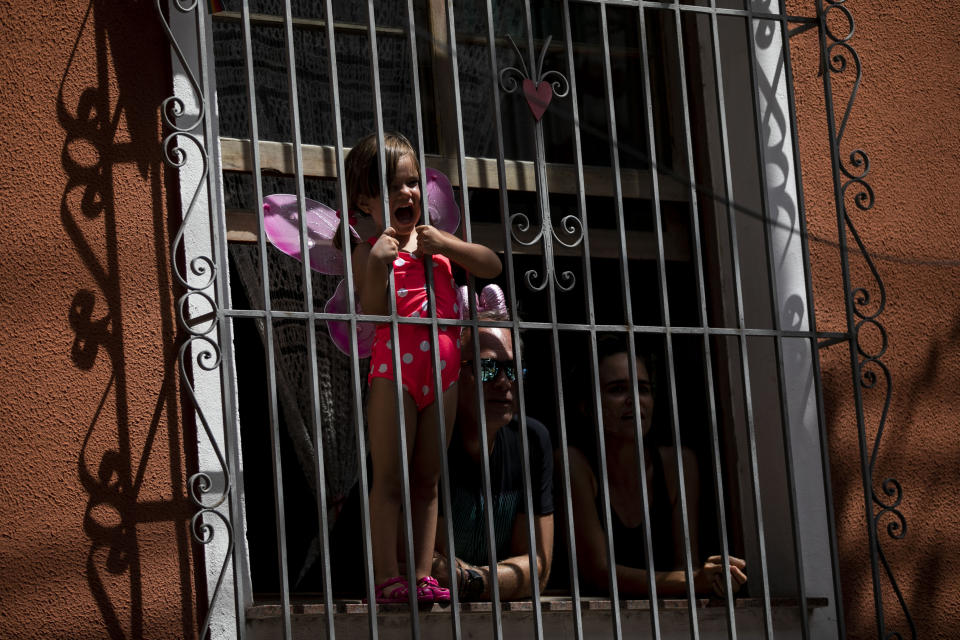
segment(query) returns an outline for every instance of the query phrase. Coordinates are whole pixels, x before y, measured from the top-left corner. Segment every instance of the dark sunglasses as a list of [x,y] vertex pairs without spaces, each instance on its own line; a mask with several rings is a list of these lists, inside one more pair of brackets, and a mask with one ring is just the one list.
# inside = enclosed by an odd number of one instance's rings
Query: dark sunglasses
[[[484,382],[489,382],[495,380],[499,374],[501,369],[509,381],[517,381],[517,372],[515,360],[499,360],[492,358],[480,358],[481,380]],[[472,367],[473,360],[463,360],[462,365],[468,366]],[[527,370],[523,368],[522,374],[526,379]]]

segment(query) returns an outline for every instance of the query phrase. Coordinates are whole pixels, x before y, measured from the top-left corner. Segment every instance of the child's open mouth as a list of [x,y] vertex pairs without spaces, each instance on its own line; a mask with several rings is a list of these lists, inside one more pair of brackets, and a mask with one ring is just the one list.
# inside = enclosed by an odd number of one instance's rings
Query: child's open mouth
[[416,214],[412,206],[408,206],[397,209],[394,213],[394,222],[399,224],[406,225],[413,222]]

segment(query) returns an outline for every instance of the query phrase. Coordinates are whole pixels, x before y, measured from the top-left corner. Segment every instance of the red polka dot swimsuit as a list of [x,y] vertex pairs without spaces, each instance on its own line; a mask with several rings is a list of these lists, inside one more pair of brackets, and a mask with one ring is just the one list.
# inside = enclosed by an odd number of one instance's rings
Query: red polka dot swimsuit
[[[398,327],[401,367],[401,378],[404,390],[412,396],[419,412],[435,401],[434,377],[430,347],[430,326],[399,323]],[[400,251],[393,265],[397,314],[404,317],[428,317],[428,301],[425,272],[425,261],[428,257],[419,258],[406,251]],[[433,255],[433,278],[437,317],[451,319],[460,318],[455,284],[449,259],[441,255]],[[447,390],[458,379],[460,367],[460,327],[440,326],[438,330],[438,345],[443,391]],[[368,385],[375,378],[394,379],[391,331],[390,325],[385,323],[377,327],[372,351]],[[378,237],[372,237],[367,242],[373,246]]]

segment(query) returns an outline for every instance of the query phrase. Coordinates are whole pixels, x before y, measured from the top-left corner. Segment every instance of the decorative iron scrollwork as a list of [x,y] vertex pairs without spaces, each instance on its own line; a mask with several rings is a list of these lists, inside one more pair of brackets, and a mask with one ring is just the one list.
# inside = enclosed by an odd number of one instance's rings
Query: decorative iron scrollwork
[[567,235],[574,239],[570,242],[565,242],[554,229],[554,239],[562,245],[568,248],[574,248],[582,242],[583,236],[583,227],[582,222],[576,215],[570,214],[561,219],[560,223],[562,228]]
[[[194,371],[215,371],[220,367],[222,354],[215,336],[219,311],[215,296],[209,292],[216,282],[217,266],[214,259],[205,255],[191,257],[184,272],[178,258],[183,250],[184,235],[198,209],[202,190],[207,179],[209,168],[207,152],[197,132],[204,123],[208,109],[207,98],[171,29],[160,0],[156,0],[158,18],[194,94],[196,113],[187,114],[187,106],[181,97],[172,94],[161,103],[160,112],[164,127],[169,131],[162,140],[163,160],[170,168],[183,169],[190,161],[199,162],[201,170],[196,186],[171,245],[172,270],[177,284],[185,291],[178,298],[175,306],[178,323],[187,336],[179,349],[177,358],[181,382],[218,462],[224,480],[222,487],[216,488],[209,473],[199,472],[191,475],[187,482],[187,494],[197,510],[191,519],[191,535],[198,544],[207,545],[214,541],[217,529],[224,529],[226,537],[226,553],[209,604],[209,608],[200,627],[200,639],[207,636],[213,609],[220,593],[233,550],[233,527],[228,517],[218,510],[229,498],[232,488],[232,480],[227,463],[202,407],[197,400],[189,364],[196,365]],[[195,14],[200,32],[199,0],[174,0],[169,7],[185,15]],[[212,319],[198,324],[193,321],[190,306],[202,306]],[[215,528],[212,521],[219,521],[221,526]]]
[[543,232],[542,227],[532,239],[526,240],[521,239],[517,232],[524,233],[528,232],[531,228],[529,217],[525,213],[519,212],[511,215],[509,219],[511,234],[515,242],[523,246],[532,246],[536,244],[541,240]]
[[[542,276],[535,268],[525,272],[524,280],[530,291],[539,292],[545,289],[551,278],[560,291],[569,292],[576,284],[576,277],[570,270],[557,274],[554,265],[553,241],[569,249],[580,245],[583,239],[583,223],[576,215],[570,214],[560,220],[563,236],[552,226],[546,181],[544,177],[545,151],[542,136],[536,135],[536,166],[538,173],[538,192],[542,221],[542,225],[533,238],[524,238],[522,234],[526,234],[533,226],[525,213],[515,213],[509,216],[509,227],[512,240],[523,246],[533,246],[542,241],[544,246],[545,272]],[[513,49],[520,68],[513,66],[504,67],[499,74],[499,83],[502,90],[507,93],[522,91],[538,128],[545,112],[554,96],[561,98],[568,96],[570,88],[567,78],[557,70],[543,71],[544,60],[553,36],[548,36],[540,51],[536,65],[535,73],[532,77],[523,56],[512,37],[508,33],[507,38]],[[544,235],[544,229],[549,229],[550,233]]]
[[[521,53],[512,37],[508,33],[507,38],[514,50],[522,70],[512,66],[508,66],[501,70],[499,75],[500,85],[505,92],[510,93],[522,90],[535,120],[539,122],[554,97],[564,98],[569,92],[569,83],[563,74],[555,70],[542,71],[543,64],[552,36],[548,36],[541,50],[538,58],[535,76],[531,76]],[[523,79],[519,83],[516,77],[512,77],[511,73]]]
[[[888,537],[895,540],[902,540],[907,532],[906,520],[899,508],[903,497],[902,487],[896,479],[889,477],[882,481],[879,492],[874,481],[874,471],[890,405],[892,382],[890,371],[882,360],[888,346],[886,329],[878,318],[886,306],[886,294],[882,279],[871,256],[857,230],[847,205],[850,200],[858,211],[870,211],[876,202],[874,192],[867,179],[871,165],[867,153],[859,147],[845,156],[841,151],[845,131],[862,78],[862,62],[850,42],[855,32],[855,22],[845,0],[817,0],[826,105],[834,169],[833,173],[841,246],[844,285],[848,296],[848,326],[851,343],[851,357],[854,370],[856,407],[859,433],[876,612],[879,636],[885,639],[902,639],[902,633],[887,629],[884,613],[884,588],[881,583],[880,565],[897,599],[912,638],[916,638],[916,628],[892,570],[886,559],[878,534],[882,526]],[[851,282],[846,239],[847,233],[852,237],[870,272],[871,284],[854,287]],[[883,393],[883,401],[875,432],[868,434],[861,391]],[[850,93],[842,107],[842,118],[836,122],[837,105],[831,81],[839,76],[847,79]],[[837,26],[844,26],[844,33],[836,33]],[[867,451],[869,435],[874,439]]]

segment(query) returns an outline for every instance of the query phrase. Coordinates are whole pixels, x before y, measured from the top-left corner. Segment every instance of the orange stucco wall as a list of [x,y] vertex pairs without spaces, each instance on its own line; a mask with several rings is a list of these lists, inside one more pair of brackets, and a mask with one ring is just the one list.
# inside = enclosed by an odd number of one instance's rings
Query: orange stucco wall
[[[2,262],[0,364],[0,630],[4,638],[170,638],[194,636],[196,592],[184,486],[194,435],[182,419],[172,349],[175,334],[168,252],[171,227],[160,152],[157,107],[169,91],[167,46],[153,16],[153,3],[66,0],[54,3],[16,1],[0,3],[5,36],[0,43],[0,119],[2,123],[0,253]],[[882,544],[923,638],[947,637],[960,612],[960,562],[956,553],[960,511],[955,507],[960,451],[955,433],[960,406],[953,364],[960,358],[960,274],[957,224],[960,91],[956,63],[960,56],[960,4],[849,0],[858,28],[853,44],[864,61],[864,77],[846,136],[845,150],[861,147],[871,156],[869,179],[878,199],[871,212],[855,212],[858,230],[875,255],[888,294],[881,320],[891,341],[882,359],[892,373],[893,394],[876,468],[877,478],[896,477],[904,488],[905,541],[891,540],[881,528]],[[848,352],[838,345],[822,353],[847,627],[850,637],[875,637]],[[814,31],[793,40],[803,174],[820,330],[844,330],[836,251],[822,240],[837,236]],[[900,631],[895,599],[886,592],[888,621]],[[868,391],[868,424],[875,428],[880,408]],[[792,0],[793,12],[810,15],[812,0]]]
[[[902,513],[908,525],[905,539],[893,541],[885,531],[893,517],[885,517],[878,534],[922,638],[952,638],[960,608],[960,561],[957,556],[960,511],[956,507],[960,462],[960,445],[956,433],[960,404],[955,366],[960,356],[960,262],[958,149],[960,145],[960,38],[960,4],[916,1],[852,0],[846,3],[857,22],[852,44],[863,61],[864,80],[855,101],[843,148],[847,154],[859,147],[868,153],[871,165],[867,180],[875,191],[876,203],[869,213],[851,209],[860,234],[874,255],[887,292],[886,307],[878,318],[887,331],[889,346],[882,359],[892,373],[892,397],[875,469],[877,487],[887,477],[895,477],[903,487]],[[850,638],[875,638],[874,611],[859,460],[848,349],[844,344],[822,351],[822,368],[831,444],[834,490],[847,625]],[[806,208],[811,233],[821,238],[837,238],[821,81],[817,76],[816,33],[812,32],[793,39]],[[819,330],[844,330],[837,251],[815,239],[811,245]],[[885,589],[885,603],[890,629],[909,637],[891,590]],[[879,424],[881,391],[865,391],[869,433]],[[870,285],[861,262],[854,260],[855,286]],[[879,338],[867,327],[864,344],[876,350]],[[840,82],[840,113],[850,92]],[[807,14],[811,2],[790,3]]]
[[3,213],[0,219],[0,313],[4,327],[0,335],[0,632],[2,638],[193,638],[195,591],[184,484],[190,457],[183,452],[192,435],[179,418],[178,380],[171,365],[175,327],[169,269],[169,233],[157,107],[170,87],[169,57],[150,2],[83,1],[35,2],[0,2],[0,79],[0,191]]

